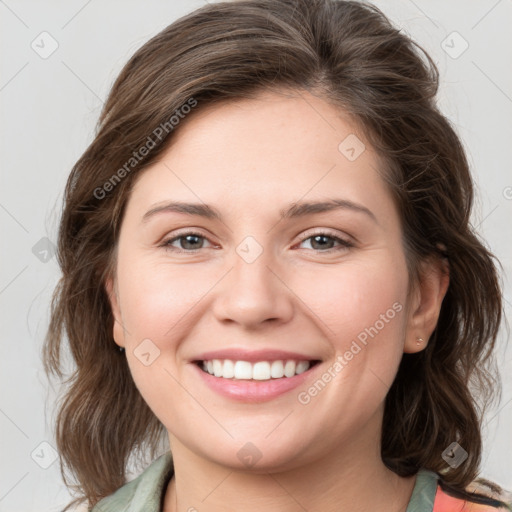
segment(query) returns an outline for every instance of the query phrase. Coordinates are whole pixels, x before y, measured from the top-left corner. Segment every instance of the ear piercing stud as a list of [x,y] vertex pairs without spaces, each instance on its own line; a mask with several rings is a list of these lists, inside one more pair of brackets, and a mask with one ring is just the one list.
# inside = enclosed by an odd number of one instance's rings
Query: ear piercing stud
[[416,343],[418,346],[422,344],[424,341],[424,339],[420,337],[417,337],[416,339]]

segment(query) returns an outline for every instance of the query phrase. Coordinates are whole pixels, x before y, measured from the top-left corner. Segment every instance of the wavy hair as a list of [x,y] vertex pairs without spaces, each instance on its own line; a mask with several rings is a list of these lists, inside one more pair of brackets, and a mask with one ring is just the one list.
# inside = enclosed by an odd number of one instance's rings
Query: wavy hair
[[[474,191],[465,151],[452,125],[436,106],[439,72],[428,53],[392,24],[376,6],[356,1],[314,0],[242,0],[206,5],[174,22],[137,50],[116,79],[100,116],[94,139],[72,169],[65,190],[57,253],[62,275],[52,301],[50,324],[42,354],[47,374],[64,380],[66,387],[57,407],[56,438],[64,481],[81,495],[73,503],[87,499],[91,506],[124,484],[129,457],[150,451],[152,457],[166,430],[137,391],[126,360],[112,339],[113,317],[104,283],[115,266],[115,249],[123,214],[135,178],[166,150],[180,124],[170,127],[170,120],[193,101],[197,102],[191,115],[207,106],[242,98],[254,98],[260,91],[283,89],[312,91],[353,118],[384,162],[383,174],[400,213],[409,273],[417,277],[420,262],[428,258],[446,258],[450,266],[450,282],[435,330],[424,352],[404,354],[395,380],[386,397],[381,446],[383,462],[398,475],[410,476],[423,467],[439,473],[446,484],[462,491],[477,475],[482,450],[481,423],[485,405],[491,402],[499,381],[492,355],[502,315],[501,293],[496,261],[469,223]],[[455,440],[468,451],[468,459],[457,468],[448,468],[440,453]],[[70,348],[74,370],[65,378],[63,348]],[[151,149],[134,157],[134,151],[149,144],[151,138]]]

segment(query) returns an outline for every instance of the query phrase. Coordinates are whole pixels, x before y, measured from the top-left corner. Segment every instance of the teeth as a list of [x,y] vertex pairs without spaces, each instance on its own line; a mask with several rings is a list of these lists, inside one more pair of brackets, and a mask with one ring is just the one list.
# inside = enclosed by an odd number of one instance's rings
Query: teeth
[[282,361],[273,361],[270,370],[272,379],[273,378],[280,378],[284,376],[284,366]]
[[293,361],[286,361],[286,363],[284,366],[284,375],[287,377],[292,377],[294,374],[295,376],[295,371],[296,363]]
[[215,376],[218,377],[222,376],[223,372],[223,365],[221,361],[219,360],[213,360],[213,371]]
[[267,380],[271,378],[270,364],[266,362],[258,362],[253,365],[252,370],[252,378],[255,380]]
[[222,371],[222,376],[225,378],[233,378],[235,374],[233,361],[229,360],[225,360],[222,366],[222,364],[221,363]]
[[295,373],[298,374],[302,373],[309,369],[310,365],[309,361],[299,361],[296,366]]
[[234,379],[252,379],[253,375],[252,366],[250,362],[242,361],[236,361],[234,367]]
[[269,380],[272,378],[292,377],[307,371],[310,367],[310,361],[300,361],[288,360],[284,361],[278,360],[270,362],[264,361],[253,363],[245,361],[220,360],[215,359],[208,361],[203,361],[201,366],[203,370],[216,377],[239,380]]

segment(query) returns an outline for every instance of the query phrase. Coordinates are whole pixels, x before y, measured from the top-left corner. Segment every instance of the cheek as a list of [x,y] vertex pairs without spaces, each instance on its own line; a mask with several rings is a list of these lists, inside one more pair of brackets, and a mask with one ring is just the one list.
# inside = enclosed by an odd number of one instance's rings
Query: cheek
[[124,276],[120,276],[119,290],[122,299],[121,308],[125,325],[131,344],[136,343],[145,338],[149,338],[160,344],[164,339],[177,337],[187,324],[188,319],[195,307],[214,285],[215,281],[212,275],[206,272],[178,265],[173,268],[164,264],[145,264],[142,260],[136,268],[126,267]]
[[[180,404],[187,403],[190,397],[179,383],[182,379],[179,354],[181,342],[191,335],[197,321],[196,314],[201,308],[200,300],[215,283],[213,276],[179,266],[145,263],[142,258],[135,267],[124,266],[123,273],[119,272],[119,292],[122,299],[121,306],[126,333],[126,355],[133,379],[143,398],[156,415],[164,424],[180,413]],[[196,411],[190,411],[190,416],[195,417]]]
[[384,331],[383,321],[387,331],[391,330],[391,323],[395,324],[394,329],[401,329],[403,325],[404,315],[398,314],[405,306],[407,287],[407,274],[404,266],[399,263],[393,265],[392,258],[382,259],[364,264],[353,263],[325,270],[321,269],[316,271],[300,273],[300,277],[292,277],[294,289],[306,305],[315,312],[331,338],[339,341],[351,339],[377,323],[378,329]]
[[396,258],[381,258],[377,261],[366,264],[348,265],[332,271],[330,275],[316,280],[317,287],[311,287],[311,278],[308,285],[307,274],[302,277],[297,293],[321,320],[317,325],[323,325],[323,333],[328,338],[331,351],[338,364],[330,373],[337,376],[333,380],[333,389],[337,390],[332,396],[347,396],[358,397],[360,403],[366,403],[369,409],[375,407],[384,397],[394,378],[403,353],[403,345],[406,321],[405,309],[408,281],[407,272],[397,254]]
[[302,389],[299,402],[306,405],[305,410],[322,412],[331,411],[326,417],[326,422],[333,431],[349,429],[367,421],[381,405],[395,377],[403,352],[403,339],[406,325],[405,304],[407,296],[407,272],[398,258],[381,258],[375,263],[347,265],[316,281],[317,287],[311,288],[311,276],[303,275],[300,282],[296,281],[298,293],[321,320],[317,325],[323,325],[323,333],[328,339],[333,358],[325,367],[325,371],[311,387]]

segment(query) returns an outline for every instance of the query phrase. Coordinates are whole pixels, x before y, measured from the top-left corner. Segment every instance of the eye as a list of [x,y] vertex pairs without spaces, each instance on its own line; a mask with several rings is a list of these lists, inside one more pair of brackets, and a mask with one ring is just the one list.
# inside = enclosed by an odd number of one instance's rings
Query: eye
[[[329,253],[348,249],[355,245],[351,242],[329,232],[317,232],[302,239],[299,245],[309,241],[310,249],[318,252]],[[204,243],[206,241],[210,243],[206,237],[196,232],[185,232],[163,242],[162,246],[173,252],[182,253],[193,253],[201,249],[205,248]]]
[[[195,232],[186,232],[167,240],[162,244],[165,248],[174,252],[194,252],[200,249],[204,248],[203,245],[204,241],[207,241],[207,238],[200,234]],[[178,248],[175,244],[178,243]]]
[[[334,234],[327,232],[318,232],[303,239],[299,245],[309,241],[311,249],[317,252],[329,252],[345,250],[354,246],[352,242],[334,235]],[[339,244],[336,248],[332,246],[337,243]]]

